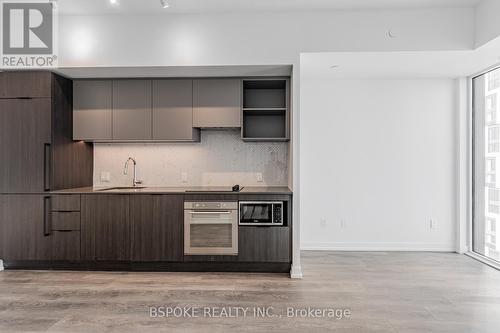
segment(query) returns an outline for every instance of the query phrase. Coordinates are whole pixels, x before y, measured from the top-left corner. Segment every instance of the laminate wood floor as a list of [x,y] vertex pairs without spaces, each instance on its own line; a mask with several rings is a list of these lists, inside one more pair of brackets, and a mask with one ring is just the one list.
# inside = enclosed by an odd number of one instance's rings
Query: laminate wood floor
[[[375,253],[319,252],[303,252],[304,280],[293,280],[282,274],[214,273],[157,273],[37,271],[0,271],[0,332],[242,332],[403,332],[500,332],[500,272],[463,255],[439,253]],[[248,308],[247,316],[214,318],[199,316],[194,318],[150,317],[150,306],[193,307],[200,310],[241,307]],[[342,309],[350,311],[350,317],[342,319],[323,317],[287,317],[287,308],[305,309],[309,306],[314,309]],[[267,307],[275,317],[255,317],[252,312],[254,307]]]

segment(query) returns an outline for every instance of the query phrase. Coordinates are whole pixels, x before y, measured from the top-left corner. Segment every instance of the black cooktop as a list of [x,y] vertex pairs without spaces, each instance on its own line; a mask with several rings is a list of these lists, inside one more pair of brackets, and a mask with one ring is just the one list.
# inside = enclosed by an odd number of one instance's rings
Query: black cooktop
[[237,185],[234,186],[230,187],[232,186],[206,187],[203,186],[199,187],[192,187],[186,190],[186,192],[208,193],[213,192],[225,192],[229,193],[240,192],[244,187]]

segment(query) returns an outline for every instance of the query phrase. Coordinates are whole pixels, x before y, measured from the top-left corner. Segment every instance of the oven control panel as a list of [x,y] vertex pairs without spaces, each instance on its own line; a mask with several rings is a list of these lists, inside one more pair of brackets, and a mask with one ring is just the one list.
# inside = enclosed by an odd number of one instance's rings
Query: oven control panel
[[217,202],[205,201],[203,202],[186,202],[184,203],[184,207],[185,209],[206,210],[234,210],[238,209],[238,203],[236,202]]

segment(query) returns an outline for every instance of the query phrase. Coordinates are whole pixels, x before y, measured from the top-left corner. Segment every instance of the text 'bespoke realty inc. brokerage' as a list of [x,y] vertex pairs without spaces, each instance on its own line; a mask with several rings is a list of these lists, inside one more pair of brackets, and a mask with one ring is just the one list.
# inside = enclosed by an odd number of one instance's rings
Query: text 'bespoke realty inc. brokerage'
[[249,317],[256,318],[319,318],[339,320],[344,319],[349,319],[352,313],[350,308],[319,308],[307,306],[308,307],[292,307],[278,308],[271,306],[167,306],[149,306],[149,316],[152,318],[245,318]]

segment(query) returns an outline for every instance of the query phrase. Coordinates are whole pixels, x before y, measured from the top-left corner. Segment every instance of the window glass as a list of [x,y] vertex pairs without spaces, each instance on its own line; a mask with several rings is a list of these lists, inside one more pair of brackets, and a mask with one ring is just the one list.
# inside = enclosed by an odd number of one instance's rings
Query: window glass
[[497,239],[497,224],[500,217],[500,187],[497,182],[499,169],[498,165],[500,156],[500,128],[499,105],[500,83],[500,68],[473,79],[473,200],[473,251],[500,262],[500,245]]

